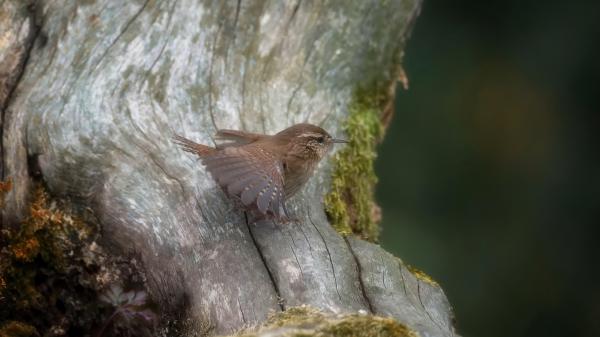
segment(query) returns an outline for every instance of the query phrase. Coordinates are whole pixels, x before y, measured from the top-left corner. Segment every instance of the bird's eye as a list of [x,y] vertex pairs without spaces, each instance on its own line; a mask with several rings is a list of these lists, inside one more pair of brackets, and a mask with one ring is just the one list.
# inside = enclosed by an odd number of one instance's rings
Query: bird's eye
[[323,136],[319,136],[321,137],[317,137],[316,139],[318,143],[323,144],[325,140]]

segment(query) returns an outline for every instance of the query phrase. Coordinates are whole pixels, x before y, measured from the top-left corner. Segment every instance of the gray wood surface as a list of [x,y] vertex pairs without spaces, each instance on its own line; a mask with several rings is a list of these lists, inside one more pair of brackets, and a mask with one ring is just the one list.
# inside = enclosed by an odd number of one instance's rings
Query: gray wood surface
[[[189,316],[223,334],[264,320],[269,313],[305,303],[335,313],[366,311],[395,318],[427,336],[453,336],[450,308],[441,288],[420,282],[390,255],[376,245],[338,235],[327,222],[321,201],[329,186],[331,163],[325,159],[304,191],[289,202],[289,209],[298,222],[282,225],[266,222],[248,224],[243,213],[235,210],[195,158],[177,148],[169,139],[175,133],[209,145],[218,127],[273,133],[295,123],[306,122],[320,125],[339,137],[355,89],[375,83],[394,83],[407,34],[420,8],[420,0],[364,1],[260,1],[134,0],[36,1],[33,14],[23,10],[21,0],[3,0],[0,31],[0,74],[8,69],[11,78],[0,82],[10,97],[3,106],[3,178],[11,177],[16,182],[2,213],[4,223],[18,223],[28,202],[29,171],[38,167],[52,194],[68,197],[92,209],[102,224],[104,244],[118,251],[136,251],[141,254],[149,282],[150,294],[166,308],[189,303]],[[16,49],[23,50],[17,59],[25,67],[6,67],[6,55]],[[8,41],[6,31],[19,37]]]

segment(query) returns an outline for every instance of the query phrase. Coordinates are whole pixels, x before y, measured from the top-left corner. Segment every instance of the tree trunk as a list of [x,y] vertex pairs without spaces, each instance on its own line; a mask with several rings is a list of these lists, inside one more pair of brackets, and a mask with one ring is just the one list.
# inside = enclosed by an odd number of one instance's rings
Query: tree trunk
[[358,90],[374,88],[385,94],[383,107],[391,102],[407,33],[418,13],[421,0],[363,1],[262,1],[136,0],[36,1],[30,7],[21,0],[3,0],[0,18],[0,103],[2,108],[2,176],[13,180],[13,189],[6,196],[1,220],[6,227],[23,220],[31,190],[31,173],[38,170],[51,193],[92,209],[102,225],[103,243],[115,251],[134,251],[141,254],[151,296],[166,309],[189,303],[188,315],[192,320],[213,326],[216,333],[227,333],[265,320],[269,312],[306,304],[333,313],[369,312],[394,318],[425,336],[453,336],[450,307],[440,287],[410,272],[400,261],[375,245],[351,236],[344,238],[331,227],[324,211],[323,196],[329,191],[332,161],[325,159],[302,193],[287,203],[298,222],[278,226],[269,221],[249,225],[242,212],[236,211],[196,159],[178,149],[170,140],[174,133],[210,145],[216,129],[225,128],[272,133],[299,122],[318,124],[339,137]]

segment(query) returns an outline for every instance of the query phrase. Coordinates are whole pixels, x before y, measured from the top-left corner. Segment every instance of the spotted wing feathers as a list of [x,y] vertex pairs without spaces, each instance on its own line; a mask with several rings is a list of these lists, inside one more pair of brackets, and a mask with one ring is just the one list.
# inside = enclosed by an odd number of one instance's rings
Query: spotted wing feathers
[[247,209],[258,210],[261,214],[274,216],[278,218],[285,217],[283,172],[280,161],[272,154],[257,146],[250,144],[245,146],[235,147],[227,147],[203,158],[203,162],[213,177],[217,182],[230,197],[237,200]]

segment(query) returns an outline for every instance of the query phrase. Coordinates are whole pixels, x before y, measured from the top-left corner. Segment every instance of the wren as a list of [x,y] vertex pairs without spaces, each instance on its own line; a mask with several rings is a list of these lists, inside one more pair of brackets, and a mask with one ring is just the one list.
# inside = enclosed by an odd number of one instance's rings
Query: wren
[[268,135],[232,130],[218,130],[215,138],[223,142],[218,144],[216,148],[194,142],[181,136],[174,136],[174,140],[185,151],[198,155],[214,179],[229,198],[233,200],[238,207],[255,215],[259,218],[274,219],[280,221],[289,221],[289,216],[284,202],[299,191],[311,176],[318,163],[332,147],[334,143],[347,143],[347,141],[333,138],[324,130],[317,126],[305,123],[294,125],[274,135]]

